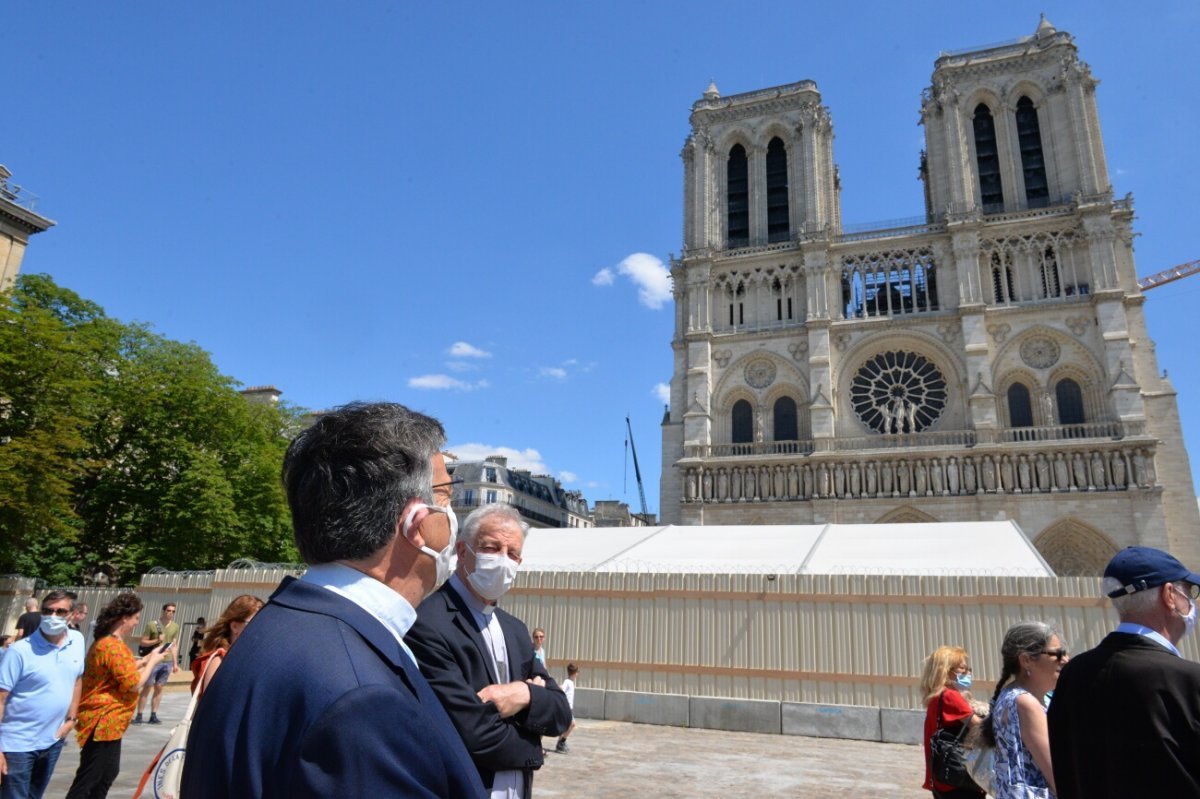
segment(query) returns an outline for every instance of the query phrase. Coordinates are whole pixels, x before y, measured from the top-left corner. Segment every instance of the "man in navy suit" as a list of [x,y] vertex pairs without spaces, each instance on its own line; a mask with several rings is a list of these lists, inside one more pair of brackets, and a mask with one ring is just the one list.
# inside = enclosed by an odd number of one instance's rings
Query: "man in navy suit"
[[533,771],[543,764],[542,736],[560,735],[571,724],[571,711],[566,697],[534,655],[530,635],[525,624],[495,604],[515,582],[527,528],[517,512],[507,505],[495,504],[478,508],[466,518],[457,542],[458,568],[448,583],[418,606],[418,618],[406,638],[431,685],[457,728],[492,799],[530,799]]
[[486,794],[462,742],[402,639],[416,617],[415,607],[444,580],[452,569],[456,523],[449,509],[449,480],[440,451],[445,436],[440,423],[397,404],[352,404],[326,414],[291,443],[282,469],[298,548],[310,568],[300,580],[286,579],[231,649],[198,706],[189,738],[181,792],[192,799],[204,797],[482,797]]

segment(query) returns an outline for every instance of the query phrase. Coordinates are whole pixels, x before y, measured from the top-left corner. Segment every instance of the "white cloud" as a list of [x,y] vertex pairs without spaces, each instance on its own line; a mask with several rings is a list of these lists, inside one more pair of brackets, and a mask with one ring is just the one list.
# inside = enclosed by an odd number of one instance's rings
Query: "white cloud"
[[449,349],[448,353],[453,357],[460,358],[490,358],[492,354],[463,341],[457,341]]
[[593,489],[601,487],[601,484],[598,482],[593,480],[586,483],[587,488]]
[[464,372],[476,370],[480,367],[475,364],[462,361],[447,361],[445,364],[446,368],[452,371],[459,372]]
[[479,443],[464,443],[466,444],[447,446],[447,450],[453,453],[462,461],[481,461],[487,457],[496,455],[506,457],[509,468],[525,469],[538,474],[542,474],[550,472],[536,449],[530,448],[523,450],[502,446],[495,446]]
[[[638,296],[640,304],[651,309],[660,309],[672,296],[670,273],[661,260],[652,255],[640,252],[631,254],[619,263],[616,268],[616,273],[628,277],[639,289]],[[592,278],[592,284],[599,286],[613,285],[614,279],[613,269],[605,267]]]
[[670,388],[669,384],[660,382],[656,384],[651,393],[659,399],[659,401],[665,404],[669,404],[670,400]]
[[558,475],[559,479],[565,484],[568,484],[578,482],[579,478],[577,474],[569,471],[560,471]]
[[567,373],[566,369],[558,367],[542,367],[538,370],[540,375],[546,377],[550,377],[555,379],[562,380],[567,377]]
[[407,383],[410,388],[434,390],[450,390],[469,391],[479,388],[486,388],[490,384],[485,380],[481,380],[475,383],[466,382],[444,374],[431,374],[410,378]]

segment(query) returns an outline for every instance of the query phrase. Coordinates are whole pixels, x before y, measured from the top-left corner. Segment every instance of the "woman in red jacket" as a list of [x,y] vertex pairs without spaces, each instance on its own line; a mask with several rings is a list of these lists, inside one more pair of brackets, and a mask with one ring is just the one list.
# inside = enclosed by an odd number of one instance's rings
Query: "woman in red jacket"
[[931,791],[934,799],[982,799],[986,794],[976,789],[958,788],[933,780],[931,769],[930,739],[938,728],[940,719],[941,727],[958,733],[964,724],[973,726],[982,722],[969,705],[969,694],[965,695],[973,682],[966,652],[962,647],[941,646],[925,660],[921,680],[923,699],[927,709],[923,736],[926,767],[926,778],[923,787]]

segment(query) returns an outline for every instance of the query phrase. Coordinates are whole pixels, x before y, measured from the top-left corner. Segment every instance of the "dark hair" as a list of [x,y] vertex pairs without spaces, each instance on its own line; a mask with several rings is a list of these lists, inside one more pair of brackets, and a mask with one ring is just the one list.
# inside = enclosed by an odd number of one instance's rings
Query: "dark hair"
[[70,600],[73,608],[77,594],[65,590],[57,589],[48,592],[41,598],[41,607],[44,608],[50,603],[60,601],[64,599]]
[[1018,622],[1007,630],[1001,647],[1002,669],[991,702],[992,711],[983,722],[982,735],[988,746],[994,747],[996,743],[994,724],[996,702],[1009,680],[1020,672],[1020,654],[1037,654],[1045,649],[1051,637],[1057,634],[1053,628],[1042,622]]
[[263,600],[251,595],[240,595],[231,602],[216,622],[207,629],[205,637],[201,645],[201,652],[205,653],[221,648],[228,648],[232,642],[231,622],[247,622],[264,604]]
[[567,672],[568,676],[570,676],[578,673],[579,669],[575,664],[569,663],[567,667]]
[[97,641],[111,633],[122,620],[140,613],[144,606],[142,600],[134,592],[123,592],[114,597],[105,607],[100,610],[96,618],[94,636]]
[[350,403],[325,414],[289,444],[281,473],[291,511],[295,541],[302,558],[309,564],[358,559],[372,555],[393,539],[401,510],[412,498],[432,502],[432,471],[430,460],[446,441],[444,431],[439,421],[394,403]]
[[178,609],[176,603],[172,602],[168,602],[163,605],[162,610],[165,612],[167,609],[174,608]]

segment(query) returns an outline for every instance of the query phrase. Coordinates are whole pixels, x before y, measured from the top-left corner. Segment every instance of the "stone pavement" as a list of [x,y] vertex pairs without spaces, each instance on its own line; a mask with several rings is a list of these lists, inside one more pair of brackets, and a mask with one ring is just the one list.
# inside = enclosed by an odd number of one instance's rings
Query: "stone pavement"
[[[739,733],[580,719],[569,740],[572,751],[564,755],[547,753],[545,766],[535,776],[536,799],[561,799],[596,796],[651,796],[655,799],[679,799],[701,796],[740,797],[792,797],[814,799],[872,796],[887,799],[928,799],[929,793],[919,789],[923,778],[922,754],[917,746],[831,739]],[[166,740],[173,725],[181,718],[188,700],[187,690],[168,690],[159,712],[165,724],[131,726],[123,740],[121,773],[109,796],[124,799],[130,797],[144,769]],[[46,796],[62,797],[69,786],[78,763],[78,748],[72,739],[63,753]]]

